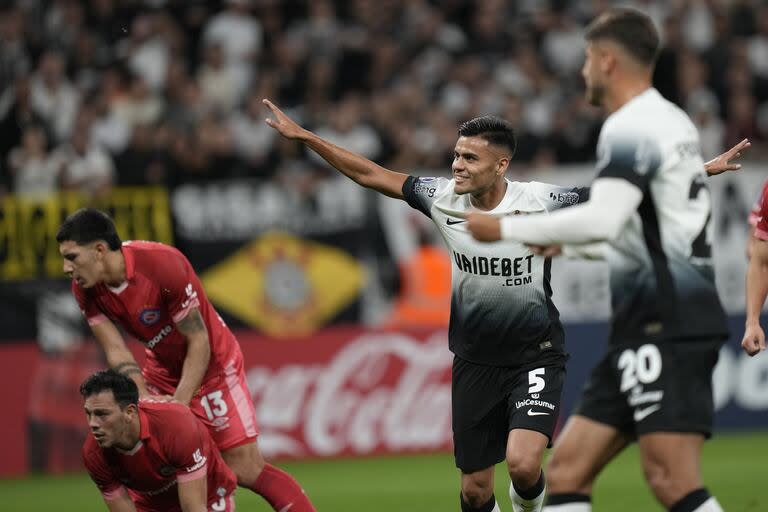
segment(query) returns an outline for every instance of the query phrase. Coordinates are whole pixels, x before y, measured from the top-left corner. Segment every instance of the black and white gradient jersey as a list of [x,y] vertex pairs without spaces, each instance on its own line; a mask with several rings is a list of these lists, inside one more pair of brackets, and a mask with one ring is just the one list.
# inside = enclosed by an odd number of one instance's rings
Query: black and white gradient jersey
[[[551,300],[550,260],[533,254],[525,245],[510,240],[487,244],[476,241],[467,230],[464,215],[477,210],[470,205],[470,194],[459,195],[454,192],[455,181],[444,178],[410,176],[403,185],[403,193],[408,204],[431,218],[447,244],[452,262],[452,292],[449,337],[449,347],[454,354],[473,363],[495,366],[533,367],[565,360],[564,335],[558,312]],[[574,204],[586,198],[589,189],[572,189],[534,182],[527,183],[507,181],[507,190],[500,204],[488,213],[497,216],[543,212]]]
[[641,203],[617,238],[607,245],[606,256],[610,266],[613,315],[611,342],[615,344],[643,340],[727,338],[726,317],[716,290],[712,254],[711,200],[697,130],[684,112],[651,88],[633,99],[607,118],[601,130],[597,150],[599,178],[621,178],[638,187],[643,195]]

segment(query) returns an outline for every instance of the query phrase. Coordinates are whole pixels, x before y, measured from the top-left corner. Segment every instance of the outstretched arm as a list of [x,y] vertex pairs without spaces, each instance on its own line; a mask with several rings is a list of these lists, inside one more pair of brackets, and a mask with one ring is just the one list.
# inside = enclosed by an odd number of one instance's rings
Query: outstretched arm
[[408,176],[402,173],[395,172],[382,167],[360,155],[344,149],[329,142],[300,126],[283,112],[269,100],[264,98],[263,102],[272,112],[273,118],[267,118],[266,123],[286,138],[298,140],[314,151],[332,166],[357,183],[365,187],[370,188],[393,198],[404,199],[402,188]]
[[642,192],[635,186],[625,180],[616,178],[597,178],[591,189],[591,197],[589,201],[546,214],[506,217],[499,219],[483,214],[472,214],[468,216],[468,229],[476,239],[482,241],[513,240],[531,245],[546,246],[565,243],[572,244],[583,244],[610,240],[615,238],[642,200]]
[[746,302],[747,316],[744,336],[742,342],[743,349],[752,357],[766,348],[765,335],[760,325],[760,314],[768,292],[768,241],[755,238],[746,278]]
[[705,169],[709,177],[715,176],[727,171],[736,171],[741,169],[741,164],[730,163],[741,156],[741,151],[751,147],[751,143],[748,139],[744,139],[724,153],[705,163]]

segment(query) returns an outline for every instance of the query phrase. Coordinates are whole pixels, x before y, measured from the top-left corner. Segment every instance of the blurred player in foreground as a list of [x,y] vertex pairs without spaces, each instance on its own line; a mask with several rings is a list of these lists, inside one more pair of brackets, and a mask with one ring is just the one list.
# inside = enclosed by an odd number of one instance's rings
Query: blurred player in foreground
[[90,476],[99,489],[110,512],[201,512],[214,511],[231,512],[235,510],[234,495],[237,486],[235,476],[224,462],[204,425],[197,420],[187,407],[177,403],[146,400],[140,401],[137,387],[132,379],[113,370],[94,373],[81,385],[80,392],[85,401],[84,406],[90,432],[83,446],[83,459]]
[[[606,11],[587,28],[587,57],[583,68],[588,100],[610,113],[601,130],[597,153],[599,175],[593,183],[589,202],[549,214],[497,218],[480,214],[469,215],[468,226],[477,239],[487,241],[512,240],[529,244],[545,255],[558,255],[561,243],[579,246],[596,243],[610,265],[613,313],[609,350],[590,376],[580,402],[558,440],[548,466],[550,492],[546,512],[590,512],[591,494],[596,475],[632,440],[638,438],[645,478],[658,501],[671,512],[720,512],[722,508],[703,486],[700,471],[701,446],[711,432],[713,415],[712,374],[722,344],[728,335],[725,315],[715,287],[710,240],[711,203],[697,130],[684,112],[663,98],[650,84],[660,39],[649,17],[637,11],[617,8]],[[710,175],[739,167],[728,162],[750,143],[744,141],[709,165]]]
[[[255,410],[246,384],[242,354],[236,339],[208,300],[197,275],[186,257],[176,249],[159,243],[138,241],[122,243],[110,218],[101,211],[82,208],[65,219],[57,234],[64,270],[72,279],[72,291],[111,367],[135,380],[142,397],[160,394],[189,406],[193,413],[205,424],[228,465],[237,476],[238,484],[259,494],[276,510],[296,512],[315,511],[313,506],[297,482],[288,474],[264,461],[257,444],[257,423]],[[142,372],[128,349],[117,325],[145,344],[146,362]]]

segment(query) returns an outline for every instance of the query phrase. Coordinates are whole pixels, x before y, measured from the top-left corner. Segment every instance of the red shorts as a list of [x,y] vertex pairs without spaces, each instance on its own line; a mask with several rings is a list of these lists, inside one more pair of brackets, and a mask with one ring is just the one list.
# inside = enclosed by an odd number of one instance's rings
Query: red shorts
[[[258,434],[258,427],[255,408],[246,384],[242,359],[238,358],[227,365],[222,373],[204,382],[189,404],[190,410],[206,425],[220,452],[255,440]],[[174,389],[161,384],[149,375],[145,375],[150,393],[173,395]]]

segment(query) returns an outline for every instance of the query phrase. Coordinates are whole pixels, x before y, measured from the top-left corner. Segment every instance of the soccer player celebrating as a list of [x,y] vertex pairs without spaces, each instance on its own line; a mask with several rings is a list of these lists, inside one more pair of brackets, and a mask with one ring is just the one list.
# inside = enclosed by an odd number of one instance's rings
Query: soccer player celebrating
[[[175,248],[152,242],[121,242],[113,222],[106,214],[94,209],[81,209],[65,219],[57,234],[64,270],[72,279],[72,291],[111,367],[135,381],[142,396],[162,394],[188,406],[209,430],[225,461],[237,477],[238,484],[260,494],[275,510],[314,511],[312,505],[297,482],[289,475],[264,461],[257,444],[258,431],[255,410],[246,385],[242,354],[235,337],[208,301],[199,279],[188,260]],[[127,347],[117,325],[145,344],[146,363],[142,373]]]
[[453,179],[410,176],[389,170],[330,143],[298,125],[270,101],[263,100],[274,116],[266,122],[287,138],[300,140],[341,172],[362,186],[404,201],[432,219],[450,249],[453,263],[449,345],[455,356],[452,375],[453,433],[456,465],[461,471],[461,511],[499,511],[493,490],[494,465],[505,459],[512,482],[509,489],[514,511],[537,510],[543,500],[545,481],[541,468],[542,453],[549,443],[557,420],[567,357],[559,314],[551,300],[550,260],[535,255],[521,243],[505,242],[489,245],[473,241],[463,216],[476,208],[499,214],[520,214],[553,210],[581,201],[585,191],[537,183],[511,182],[504,176],[517,145],[512,128],[505,120],[489,116],[462,123],[454,150]]
[[[588,244],[600,241],[611,270],[613,314],[609,349],[588,380],[581,401],[556,444],[548,468],[550,494],[545,510],[549,512],[588,512],[594,480],[607,463],[633,439],[638,438],[645,478],[657,499],[671,512],[718,512],[721,505],[704,489],[700,474],[701,446],[711,432],[713,415],[712,374],[721,345],[728,335],[725,315],[715,287],[710,241],[711,204],[697,131],[687,116],[650,86],[659,40],[650,18],[638,11],[616,8],[603,13],[588,27],[586,59],[582,72],[586,82],[588,100],[610,113],[601,130],[597,152],[599,175],[593,183],[589,202],[547,215],[496,218],[479,214],[471,215],[467,223],[476,239],[514,241],[538,246],[539,253],[553,255],[560,251],[554,244]],[[710,175],[740,167],[729,162],[750,144],[745,140],[707,165]]]
[[81,385],[80,392],[85,401],[84,407],[90,431],[83,447],[83,457],[86,468],[99,489],[110,512],[181,512],[234,511],[235,476],[225,464],[207,430],[184,405],[169,402],[139,401],[138,387],[130,378],[113,370],[94,373]]

